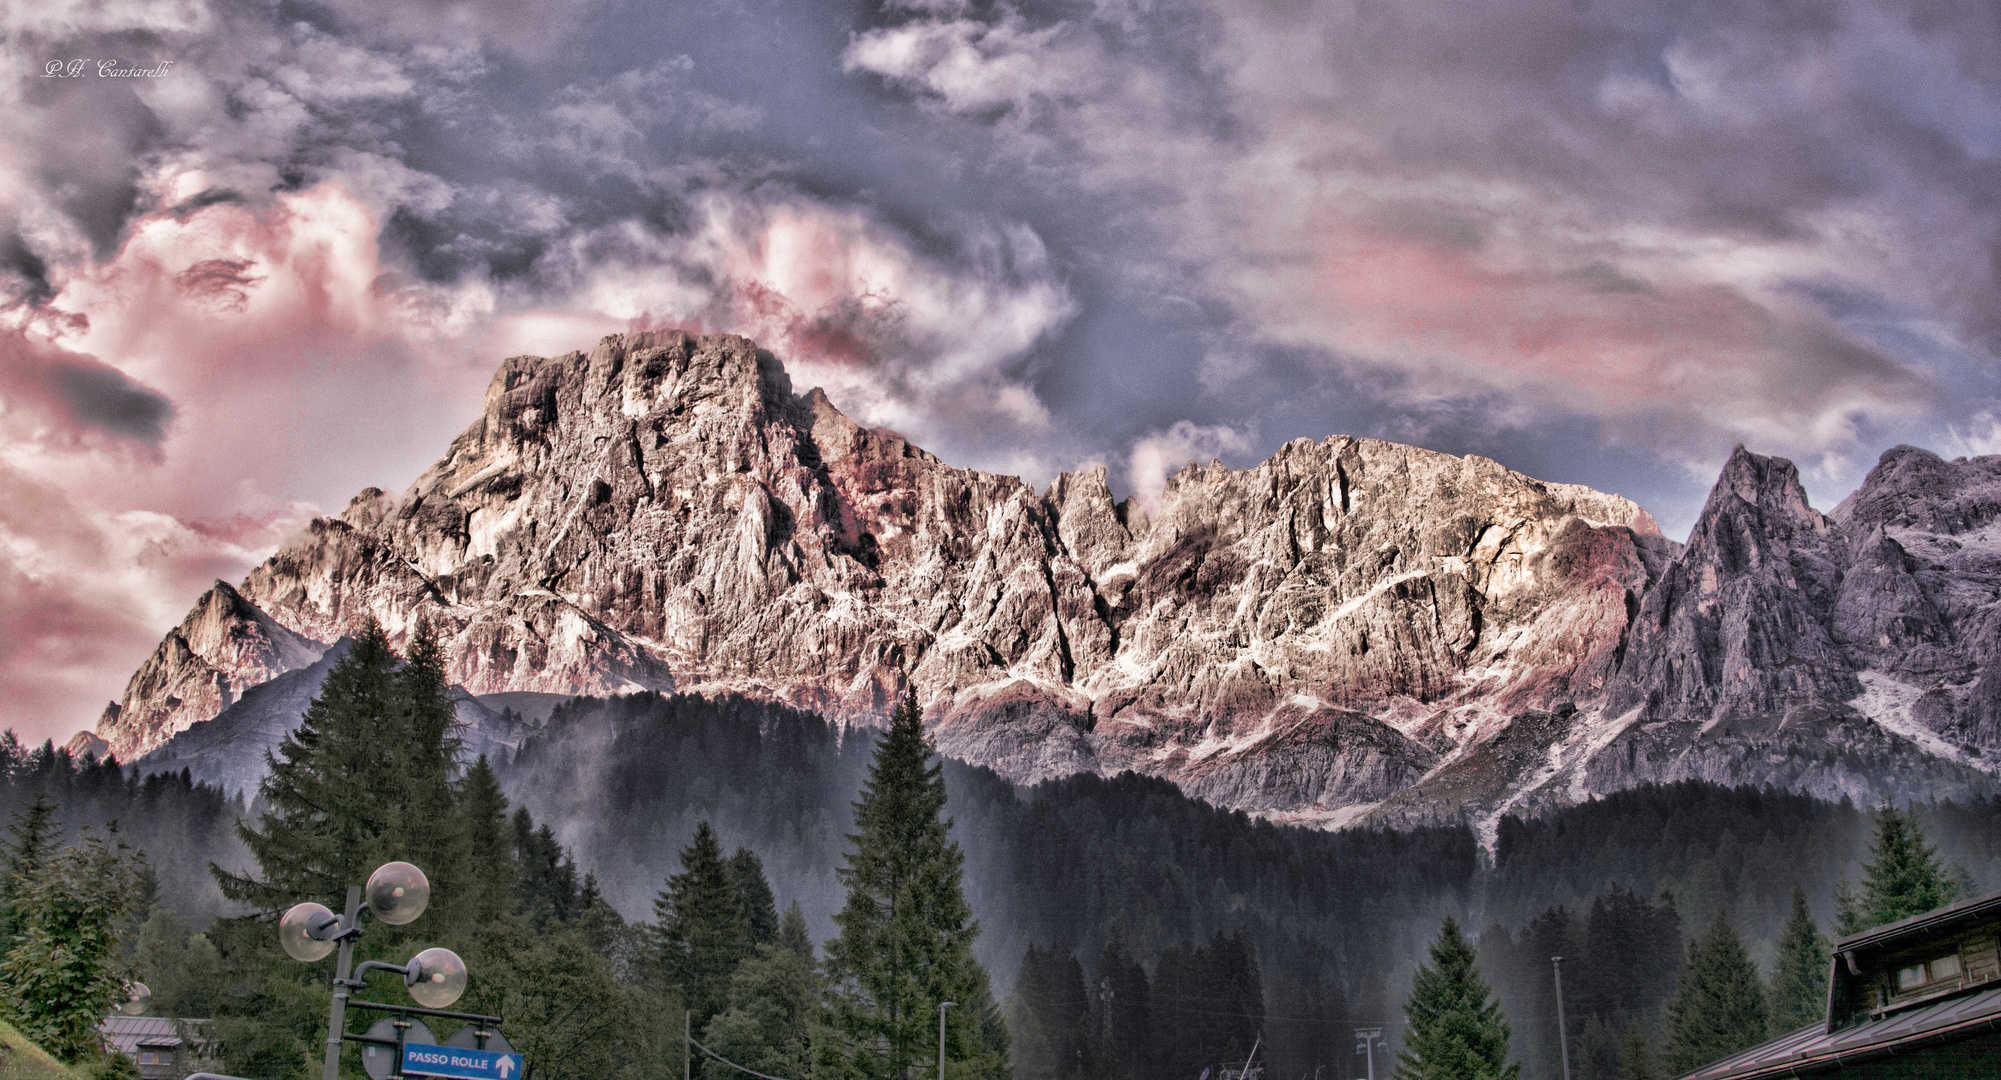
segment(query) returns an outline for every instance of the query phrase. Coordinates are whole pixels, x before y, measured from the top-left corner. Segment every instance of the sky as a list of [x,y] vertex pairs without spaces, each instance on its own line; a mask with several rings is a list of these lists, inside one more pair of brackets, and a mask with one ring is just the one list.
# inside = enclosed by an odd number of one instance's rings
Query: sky
[[830,0],[41,0],[0,5],[0,725],[36,741],[86,728],[213,579],[236,580],[315,514],[338,513],[363,486],[404,489],[474,417],[499,359],[585,349],[607,332],[670,326],[751,334],[856,419],[894,428],[951,462],[1047,483],[1059,472],[1103,463],[1118,493],[1147,497],[1188,460],[1251,466],[1291,439],[1343,433],[1404,441],[1630,496],[1682,539],[1733,445],[1794,459],[1821,509],[1852,491],[1885,448],[1911,442],[1950,457],[2001,451],[2001,6],[1982,0],[1528,0],[1113,0],[1005,3]]

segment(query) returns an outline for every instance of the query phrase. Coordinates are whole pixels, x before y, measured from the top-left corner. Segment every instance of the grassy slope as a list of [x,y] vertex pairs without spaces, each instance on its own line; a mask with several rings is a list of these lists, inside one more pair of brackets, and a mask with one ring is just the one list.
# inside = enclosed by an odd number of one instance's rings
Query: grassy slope
[[0,1080],[82,1080],[89,1074],[84,1070],[66,1067],[19,1033],[4,1021],[0,1021]]

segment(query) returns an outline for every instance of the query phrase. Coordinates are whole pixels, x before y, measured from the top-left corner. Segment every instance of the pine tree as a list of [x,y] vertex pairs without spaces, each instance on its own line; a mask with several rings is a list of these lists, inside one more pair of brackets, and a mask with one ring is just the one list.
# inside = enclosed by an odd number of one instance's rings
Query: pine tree
[[1803,889],[1795,883],[1792,898],[1792,912],[1781,932],[1771,983],[1772,1030],[1774,1034],[1786,1034],[1825,1019],[1829,981],[1830,944],[1811,915]]
[[1624,1080],[1654,1080],[1655,1074],[1646,1032],[1637,1019],[1628,1023],[1621,1055],[1621,1062]]
[[1845,882],[1838,896],[1837,924],[1840,934],[1848,935],[1929,911],[1961,899],[1963,875],[1950,872],[1938,857],[1936,847],[1929,844],[1913,817],[1885,802],[1877,812],[1877,835],[1871,846],[1871,861],[1863,866],[1863,879],[1859,893]]
[[603,896],[594,873],[587,873],[578,895],[577,912],[572,921],[571,926],[588,944],[593,950],[609,959],[614,956],[625,925],[621,916]]
[[1016,1080],[1068,1080],[1082,1076],[1091,1036],[1089,1007],[1081,968],[1074,955],[1030,944],[1024,955],[1007,1012]]
[[536,828],[528,808],[518,807],[512,820],[514,858],[517,875],[515,886],[516,911],[527,918],[535,929],[542,929],[551,921],[566,924],[573,918],[577,904],[578,881],[574,863],[557,840],[548,823]]
[[1395,1071],[1396,1080],[1477,1080],[1481,1078],[1515,1078],[1520,1066],[1507,1063],[1509,1028],[1497,1005],[1489,1001],[1489,986],[1477,968],[1474,950],[1453,918],[1447,917],[1430,950],[1430,964],[1419,966],[1405,1010],[1407,1030]]
[[0,853],[0,895],[0,953],[9,948],[21,931],[21,921],[16,911],[19,900],[49,856],[60,827],[55,818],[57,808],[44,791],[37,791],[34,801],[25,807],[16,809],[9,821],[9,840]]
[[1116,1064],[1117,1076],[1140,1077],[1155,1075],[1154,1063],[1157,1055],[1152,1028],[1152,987],[1144,967],[1129,955],[1121,936],[1116,931],[1103,947],[1098,958],[1094,991],[1095,1028],[1109,1043],[1110,1055]]
[[256,826],[240,822],[237,832],[259,864],[261,878],[234,874],[212,865],[211,870],[226,898],[265,911],[280,910],[302,900],[319,900],[339,909],[348,884],[363,882],[378,864],[407,856],[418,807],[411,805],[410,783],[391,751],[405,750],[415,739],[396,729],[409,712],[396,678],[397,658],[381,628],[371,622],[354,640],[349,653],[333,666],[300,724],[267,759],[267,772],[258,793],[267,808]]
[[1667,1068],[1677,1073],[1694,1069],[1758,1044],[1767,1037],[1768,1018],[1766,997],[1755,968],[1727,915],[1719,915],[1704,936],[1691,943],[1679,988],[1668,1006],[1669,1040],[1665,1055]]
[[810,965],[816,963],[815,950],[802,909],[798,901],[794,900],[787,909],[781,921],[777,939],[778,944],[798,955]]
[[655,902],[658,962],[669,984],[679,988],[697,1031],[726,1006],[729,975],[752,952],[739,907],[737,886],[709,821],[700,822],[691,845],[679,854],[683,872],[670,876]]
[[463,748],[452,690],[446,673],[444,654],[427,617],[417,618],[401,667],[395,672],[393,685],[399,713],[379,735],[403,785],[399,798],[404,818],[400,857],[423,868],[432,882],[434,915],[428,925],[434,933],[476,925],[474,898],[485,891],[470,857],[468,823],[458,811],[459,786],[456,778]]
[[773,893],[758,857],[747,848],[740,847],[730,859],[728,871],[736,897],[738,913],[750,946],[769,944],[775,940],[778,929],[778,918]]
[[459,811],[468,863],[466,904],[469,923],[480,927],[510,913],[517,872],[511,842],[507,812],[508,803],[485,754],[478,757],[461,782]]
[[832,1047],[828,1070],[869,1077],[899,1076],[935,1052],[939,1003],[952,1000],[961,1006],[949,1012],[946,1055],[958,1076],[1004,1080],[1008,1038],[994,1011],[986,974],[970,948],[978,931],[961,888],[963,854],[948,834],[952,823],[941,818],[947,800],[941,769],[924,742],[921,713],[912,687],[892,716],[889,732],[876,747],[863,794],[855,806],[857,832],[849,837],[855,848],[837,874],[849,894],[836,919],[840,934],[826,945],[832,1020],[840,1044]]

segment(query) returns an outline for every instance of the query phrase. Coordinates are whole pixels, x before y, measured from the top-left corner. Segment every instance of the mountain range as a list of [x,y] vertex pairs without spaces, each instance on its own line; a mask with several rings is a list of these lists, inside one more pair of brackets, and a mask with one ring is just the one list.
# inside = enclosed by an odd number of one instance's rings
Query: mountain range
[[1189,464],[1155,498],[1115,500],[1101,466],[1060,476],[1041,493],[1017,478],[951,466],[890,430],[856,425],[816,389],[799,395],[776,357],[740,336],[647,332],[607,337],[588,353],[507,359],[492,379],[481,416],[401,495],[365,489],[339,516],[315,520],[236,587],[217,581],[76,745],[247,787],[315,689],[337,643],[372,618],[402,640],[423,617],[441,634],[473,745],[495,753],[519,744],[563,697],[651,691],[744,694],[871,726],[914,684],[941,752],[1022,781],[1128,770],[1163,777],[1209,802],[1303,824],[1473,822],[1489,836],[1499,815],[1662,780],[1747,783],[1860,801],[1993,792],[2001,740],[2001,625],[2001,456],[1948,461],[1912,446],[1890,449],[1858,490],[1827,514],[1812,508],[1791,462],[1736,450],[1684,545],[1628,499],[1518,474],[1490,460],[1347,436],[1293,441],[1253,469]]

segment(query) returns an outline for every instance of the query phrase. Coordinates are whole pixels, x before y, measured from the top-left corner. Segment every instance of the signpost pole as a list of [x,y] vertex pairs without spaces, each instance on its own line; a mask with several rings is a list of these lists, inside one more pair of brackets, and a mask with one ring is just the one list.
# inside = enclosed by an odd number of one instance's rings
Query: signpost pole
[[350,977],[354,938],[352,931],[358,924],[362,887],[358,885],[349,885],[347,893],[344,916],[340,925],[341,936],[338,948],[338,955],[328,1034],[323,1067],[323,1080],[338,1080],[339,1063],[347,1000],[349,995],[347,981]]

